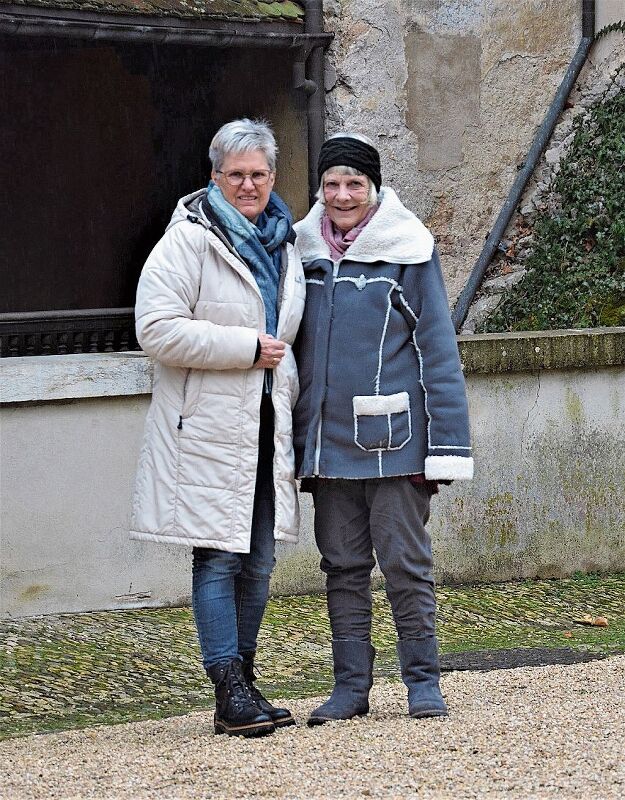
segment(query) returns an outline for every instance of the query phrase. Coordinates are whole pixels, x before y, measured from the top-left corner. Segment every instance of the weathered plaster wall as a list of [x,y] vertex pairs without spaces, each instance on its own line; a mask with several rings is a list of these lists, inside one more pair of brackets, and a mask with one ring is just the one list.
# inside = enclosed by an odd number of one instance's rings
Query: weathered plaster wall
[[[597,32],[609,25],[621,21],[625,21],[625,0],[596,0],[596,23],[595,27]],[[609,57],[614,48],[619,45],[622,40],[623,33],[614,32],[597,42],[593,47],[589,60],[591,65],[600,63]]]
[[518,163],[522,160],[581,37],[581,2],[570,0],[406,0],[326,0],[326,26],[337,33],[328,57],[327,84],[328,132],[349,128],[369,134],[380,147],[384,181],[397,189],[405,203],[430,225],[438,240],[450,297],[458,295],[513,181]]
[[621,453],[625,440],[625,372],[620,368],[599,373],[554,371],[508,375],[474,375],[469,380],[472,421],[476,432],[475,455],[477,479],[471,488],[454,485],[437,500],[431,528],[440,581],[463,582],[470,575],[483,581],[537,577],[563,577],[576,571],[605,572],[622,570],[625,559],[625,478]]
[[[459,343],[467,377],[477,473],[473,483],[457,482],[434,498],[430,525],[439,580],[461,582],[569,574],[577,570],[625,570],[625,473],[621,456],[625,448],[625,329],[593,332],[466,337]],[[185,603],[190,593],[190,552],[185,548],[130,541],[127,535],[135,464],[152,383],[147,359],[139,355],[91,355],[0,360],[0,442],[0,615],[21,615]],[[312,529],[312,510],[309,497],[303,495],[303,526],[298,547],[280,545],[273,589],[277,593],[316,591],[323,587]]]
[[467,380],[473,435],[476,476],[470,487],[457,482],[437,498],[430,526],[438,567],[438,576],[441,581],[492,580],[564,576],[576,571],[621,571],[625,562],[625,472],[622,455],[625,438],[625,332],[624,328],[504,334],[460,337],[460,353]]

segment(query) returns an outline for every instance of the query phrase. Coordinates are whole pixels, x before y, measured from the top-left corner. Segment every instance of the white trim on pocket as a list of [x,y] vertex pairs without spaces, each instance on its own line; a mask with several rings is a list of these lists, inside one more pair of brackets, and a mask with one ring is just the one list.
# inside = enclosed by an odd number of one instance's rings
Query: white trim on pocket
[[353,409],[355,414],[366,416],[390,414],[405,411],[409,411],[410,406],[409,401],[409,395],[406,391],[391,395],[353,396]]
[[[380,456],[382,452],[401,450],[412,438],[412,424],[409,393],[401,392],[393,395],[353,396],[354,442],[364,452],[378,452]],[[366,447],[358,441],[359,433],[358,416],[372,416],[385,417],[388,428],[388,441],[385,447]],[[398,445],[393,445],[393,433],[392,414],[399,414],[404,412],[407,416],[408,428],[408,436]]]

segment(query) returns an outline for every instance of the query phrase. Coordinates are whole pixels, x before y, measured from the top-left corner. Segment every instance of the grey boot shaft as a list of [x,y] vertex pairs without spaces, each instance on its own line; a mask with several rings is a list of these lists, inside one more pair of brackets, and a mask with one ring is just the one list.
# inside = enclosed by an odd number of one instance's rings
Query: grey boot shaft
[[397,644],[397,650],[401,668],[402,678],[408,689],[408,697],[409,713],[411,717],[419,718],[437,716],[447,716],[448,711],[439,686],[440,671],[437,640],[435,636],[410,640],[399,640]]
[[318,725],[328,721],[350,719],[356,716],[367,714],[369,710],[368,696],[373,682],[373,664],[375,651],[370,642],[354,640],[333,640],[332,644],[335,686],[329,699],[313,711],[308,721],[309,726]]

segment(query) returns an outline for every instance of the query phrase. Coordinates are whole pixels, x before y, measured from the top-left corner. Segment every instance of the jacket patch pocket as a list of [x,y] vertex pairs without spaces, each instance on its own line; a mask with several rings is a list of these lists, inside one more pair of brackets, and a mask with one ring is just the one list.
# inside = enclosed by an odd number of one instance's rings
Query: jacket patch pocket
[[398,450],[405,446],[412,436],[411,423],[410,400],[407,391],[391,395],[353,396],[354,436],[354,442],[362,449],[368,451],[387,450]]

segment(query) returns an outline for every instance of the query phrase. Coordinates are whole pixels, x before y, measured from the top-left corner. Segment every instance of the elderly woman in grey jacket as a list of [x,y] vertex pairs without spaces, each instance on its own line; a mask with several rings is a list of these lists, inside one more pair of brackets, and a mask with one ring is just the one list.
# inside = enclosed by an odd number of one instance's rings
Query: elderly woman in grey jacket
[[167,230],[145,263],[137,291],[136,322],[138,341],[155,362],[154,388],[138,467],[131,536],[145,541],[193,547],[192,600],[204,666],[216,689],[215,732],[233,735],[258,736],[295,723],[289,711],[272,706],[254,685],[254,663],[257,635],[267,600],[276,540],[296,542],[299,522],[292,442],[292,408],[299,388],[292,347],[303,310],[305,291],[301,262],[295,250],[290,211],[274,192],[277,144],[266,123],[244,119],[225,124],[211,141],[212,179],[207,187],[180,199]]
[[374,550],[383,573],[398,635],[397,649],[411,717],[446,716],[447,708],[440,691],[431,542],[425,526],[428,521],[431,495],[438,490],[438,482],[472,478],[473,468],[464,382],[444,284],[432,236],[389,187],[381,187],[379,154],[369,139],[359,135],[339,134],[324,142],[318,164],[320,187],[317,203],[305,218],[295,226],[307,284],[307,301],[296,348],[301,391],[294,413],[295,464],[304,489],[312,490],[315,506],[315,537],[322,556],[321,569],[326,573],[327,601],[332,631],[335,686],[330,698],[310,714],[309,725],[368,713],[374,657],[371,634],[372,603],[370,581]]

